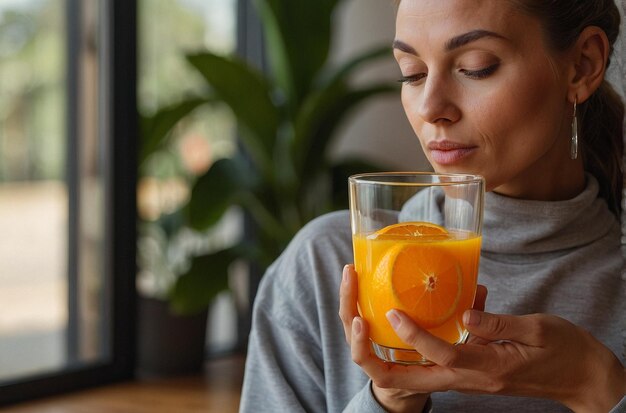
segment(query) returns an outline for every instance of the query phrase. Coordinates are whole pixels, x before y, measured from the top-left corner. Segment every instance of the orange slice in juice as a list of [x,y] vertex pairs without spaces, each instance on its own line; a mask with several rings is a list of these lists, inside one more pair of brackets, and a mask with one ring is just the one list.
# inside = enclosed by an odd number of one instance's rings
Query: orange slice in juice
[[427,222],[402,222],[385,227],[376,232],[377,235],[392,235],[416,237],[425,236],[447,235],[448,231],[443,227]]
[[462,288],[462,273],[459,262],[442,248],[425,244],[419,245],[412,245],[408,244],[398,249],[390,267],[390,280],[394,296],[401,308],[423,328],[434,328],[444,323],[453,315],[460,299]]
[[446,251],[446,240],[450,237],[444,228],[432,224],[418,223],[408,223],[386,227],[387,231],[381,229],[380,234],[391,235],[410,234],[410,240],[398,243],[389,249],[380,261],[377,270],[378,279],[384,284],[390,285],[395,305],[416,321],[421,327],[429,329],[440,326],[453,316],[460,300],[462,289],[462,271],[459,262],[450,252]]

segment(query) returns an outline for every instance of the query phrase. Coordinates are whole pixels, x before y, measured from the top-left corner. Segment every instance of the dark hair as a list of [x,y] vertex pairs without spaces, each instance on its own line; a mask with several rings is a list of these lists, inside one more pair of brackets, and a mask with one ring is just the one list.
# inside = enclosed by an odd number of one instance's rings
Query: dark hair
[[[621,208],[623,177],[622,165],[624,104],[608,82],[604,80],[600,87],[591,95],[589,99],[578,106],[580,134],[579,141],[585,170],[596,177],[600,186],[600,196],[605,199],[610,209],[619,217]],[[589,26],[597,26],[606,33],[610,46],[610,56],[613,51],[613,46],[619,34],[620,20],[619,12],[613,0],[511,0],[519,9],[542,20],[548,46],[557,51],[564,51],[574,45],[582,31]]]

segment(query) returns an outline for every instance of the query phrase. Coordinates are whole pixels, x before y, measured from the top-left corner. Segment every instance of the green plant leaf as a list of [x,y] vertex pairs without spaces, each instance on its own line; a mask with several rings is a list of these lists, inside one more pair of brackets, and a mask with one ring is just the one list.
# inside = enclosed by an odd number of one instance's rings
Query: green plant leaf
[[141,148],[139,158],[139,165],[141,165],[150,155],[163,147],[167,142],[171,131],[178,122],[197,108],[213,99],[209,98],[202,98],[198,97],[184,100],[180,102],[167,106],[148,116],[142,116],[140,121],[141,129]]
[[[294,122],[294,133],[291,150],[293,154],[294,163],[297,169],[297,176],[301,176],[304,168],[308,152],[313,140],[317,138],[316,131],[320,122],[327,116],[329,111],[337,102],[337,100],[347,93],[347,86],[341,83],[332,88],[326,88],[310,95],[304,103]],[[331,136],[322,136],[320,139],[329,140]]]
[[[250,262],[263,263],[259,270],[263,272],[268,264],[267,257],[267,252],[258,246],[247,241],[243,241],[238,244],[221,250],[193,257],[189,270],[184,274],[178,277],[168,294],[172,310],[179,314],[192,314],[204,310],[219,293],[229,289],[228,278],[230,265],[236,260],[241,259]],[[276,257],[271,256],[271,262]]]
[[279,121],[279,113],[271,98],[271,88],[263,75],[238,58],[227,58],[208,52],[204,52],[187,56],[188,61],[196,68],[208,83],[217,97],[230,107],[239,122],[249,133],[242,133],[242,141],[255,163],[264,171],[269,171],[271,166],[271,157]]
[[[202,76],[206,82],[213,102],[222,102],[230,108],[237,120],[243,149],[249,158],[222,159],[216,162],[194,184],[189,202],[184,211],[187,225],[198,230],[206,230],[218,222],[229,207],[237,204],[248,213],[249,220],[255,228],[255,243],[252,247],[242,244],[220,251],[195,257],[188,272],[178,278],[169,296],[174,310],[185,313],[203,310],[219,292],[228,288],[228,269],[232,262],[242,257],[261,267],[268,265],[277,257],[300,227],[313,217],[334,207],[337,196],[335,187],[351,173],[367,170],[367,162],[347,161],[330,168],[326,152],[340,124],[353,109],[371,97],[384,93],[396,92],[398,88],[386,83],[358,89],[349,87],[350,78],[355,71],[369,62],[389,54],[389,47],[370,50],[337,67],[324,71],[331,43],[331,24],[334,10],[341,0],[255,0],[262,19],[271,68],[270,78],[240,59],[204,52],[188,55],[187,60]],[[146,144],[147,153],[167,141],[167,136],[176,123],[195,108],[194,103],[165,109],[161,119],[144,119],[144,136],[161,136]]]
[[[389,46],[385,45],[364,52],[353,57],[338,67],[324,71],[319,77],[318,81],[319,85],[316,91],[308,96],[295,120],[293,145],[291,149],[294,153],[294,163],[303,166],[312,139],[330,139],[330,136],[319,136],[310,132],[316,129],[315,124],[328,115],[329,109],[351,91],[348,85],[349,77],[364,65],[378,59],[391,56],[391,50]],[[374,91],[370,96],[363,96],[363,100],[378,93]],[[393,89],[400,90],[397,86]]]
[[190,200],[187,206],[187,212],[189,225],[196,230],[204,230],[215,224],[223,215],[226,210],[237,201],[239,195],[244,191],[252,190],[256,184],[254,177],[245,161],[240,158],[225,158],[217,161],[196,181],[192,189]]
[[238,196],[238,200],[242,207],[246,209],[258,227],[259,230],[263,232],[271,238],[279,242],[284,241],[288,241],[295,233],[286,225],[281,221],[281,210],[268,208],[268,203],[263,201],[263,197],[258,196],[251,191],[242,191]]
[[316,174],[318,169],[324,165],[319,161],[326,158],[326,151],[333,138],[338,127],[346,118],[348,114],[360,104],[373,96],[390,93],[397,93],[399,89],[396,84],[382,83],[373,86],[357,89],[335,88],[333,93],[327,92],[313,98],[307,113],[297,120],[296,129],[296,136],[294,140],[295,164],[299,167],[298,174],[304,182],[308,181],[308,176]]
[[368,98],[380,94],[397,92],[398,88],[394,85],[385,83],[366,88],[354,90],[336,89],[338,93],[331,98],[328,94],[326,99],[319,102],[317,107],[312,110],[316,112],[308,129],[301,126],[300,133],[307,134],[303,137],[299,136],[300,145],[294,145],[295,158],[301,160],[295,164],[299,167],[298,173],[300,177],[301,184],[299,188],[298,199],[307,200],[306,192],[310,187],[321,187],[319,197],[327,197],[317,200],[314,205],[307,205],[303,202],[299,207],[306,220],[332,207],[332,184],[323,184],[324,181],[329,180],[331,176],[328,171],[327,149],[335,136],[339,126],[349,113]]
[[291,146],[294,139],[294,134],[293,123],[289,122],[284,122],[278,130],[276,142],[273,154],[275,183],[278,186],[284,188],[297,183],[297,177],[295,173],[291,151]]
[[385,45],[369,49],[353,57],[342,64],[338,67],[323,71],[320,75],[318,81],[319,89],[331,88],[340,83],[347,82],[348,78],[353,75],[355,71],[361,69],[361,67],[374,61],[383,58],[393,58],[392,50],[389,45]]
[[358,158],[350,158],[339,161],[331,166],[332,184],[332,209],[348,209],[348,179],[351,175],[369,172],[377,172],[388,171],[390,168],[379,163]]
[[220,293],[228,288],[228,270],[230,265],[238,256],[235,248],[228,248],[212,253],[198,256],[193,258],[190,269],[184,274],[178,277],[169,295],[171,308],[178,314],[192,314],[200,311],[206,308],[219,292]]
[[327,60],[331,42],[331,25],[334,9],[341,0],[303,0],[295,1],[273,0],[256,0],[255,4],[263,22],[265,32],[266,46],[272,71],[275,77],[275,82],[285,93],[292,109],[296,108],[310,89],[313,81],[321,68]]

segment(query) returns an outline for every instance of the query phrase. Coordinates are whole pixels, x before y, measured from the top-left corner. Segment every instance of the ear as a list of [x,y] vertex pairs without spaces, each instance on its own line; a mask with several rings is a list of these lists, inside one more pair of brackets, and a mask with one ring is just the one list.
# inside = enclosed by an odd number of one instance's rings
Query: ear
[[568,98],[572,103],[576,98],[579,104],[588,99],[600,86],[604,78],[610,48],[607,36],[603,30],[595,26],[588,26],[581,33],[577,41],[572,49],[573,56],[569,87]]

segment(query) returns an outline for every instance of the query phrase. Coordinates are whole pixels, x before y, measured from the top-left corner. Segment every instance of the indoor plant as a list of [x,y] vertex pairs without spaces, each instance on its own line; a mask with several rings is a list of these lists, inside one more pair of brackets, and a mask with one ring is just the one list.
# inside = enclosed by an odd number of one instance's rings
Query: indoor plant
[[246,239],[225,247],[192,255],[189,266],[176,277],[167,295],[172,308],[181,313],[193,313],[206,308],[215,295],[227,287],[228,268],[234,260],[243,259],[253,264],[261,271],[277,257],[293,236],[307,222],[322,213],[347,206],[346,180],[350,173],[379,169],[362,159],[331,160],[328,150],[346,116],[361,103],[374,96],[398,91],[397,85],[384,81],[364,87],[354,86],[350,81],[354,73],[374,60],[391,55],[389,46],[370,50],[337,66],[330,66],[328,59],[332,36],[331,23],[333,12],[341,0],[298,1],[284,0],[257,0],[255,4],[261,18],[270,67],[265,74],[239,58],[222,56],[206,51],[188,55],[187,60],[206,81],[207,88],[202,94],[162,109],[142,120],[143,145],[142,161],[168,143],[171,129],[182,119],[197,108],[206,105],[225,105],[231,109],[237,121],[242,150],[235,157],[216,160],[208,170],[194,181],[188,204],[175,214],[180,224],[202,232],[218,223],[227,210],[236,205],[246,211],[255,228],[253,243]]

